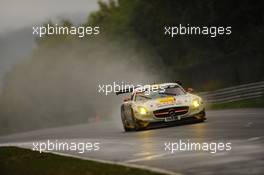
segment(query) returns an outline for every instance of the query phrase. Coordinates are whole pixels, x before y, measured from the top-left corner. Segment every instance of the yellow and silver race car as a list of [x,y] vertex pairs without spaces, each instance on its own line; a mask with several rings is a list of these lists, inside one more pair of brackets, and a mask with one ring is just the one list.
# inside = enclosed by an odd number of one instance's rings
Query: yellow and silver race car
[[[178,83],[165,83],[161,84],[157,84],[139,87],[134,89],[130,96],[124,99],[124,102],[121,107],[121,117],[125,132],[126,131],[147,129],[146,128],[152,125],[166,124],[173,123],[190,119],[194,119],[198,121],[202,121],[206,120],[205,110],[205,106],[202,98],[198,96],[185,91]],[[116,95],[123,93],[128,93],[129,91],[121,92]]]

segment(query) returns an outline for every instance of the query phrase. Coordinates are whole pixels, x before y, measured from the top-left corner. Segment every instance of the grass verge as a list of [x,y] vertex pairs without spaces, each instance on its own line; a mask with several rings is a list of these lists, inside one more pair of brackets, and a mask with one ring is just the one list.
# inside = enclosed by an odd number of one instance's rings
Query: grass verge
[[232,102],[227,103],[215,104],[207,104],[207,108],[210,109],[214,110],[221,109],[226,109],[243,108],[263,108],[264,106],[264,98],[260,98],[258,99],[244,100]]
[[151,172],[151,171],[134,168],[127,167],[118,165],[114,165],[85,160],[63,156],[56,155],[51,153],[41,153],[34,151],[29,150],[15,147],[0,147],[0,174],[3,175],[125,175],[157,175],[160,173]]

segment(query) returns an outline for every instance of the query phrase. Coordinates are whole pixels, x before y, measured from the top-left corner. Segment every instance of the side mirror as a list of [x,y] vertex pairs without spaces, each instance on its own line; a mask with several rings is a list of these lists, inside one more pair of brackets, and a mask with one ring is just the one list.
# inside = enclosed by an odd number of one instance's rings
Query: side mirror
[[189,93],[193,93],[194,91],[194,89],[192,88],[187,88],[187,92]]
[[125,102],[127,102],[131,100],[131,97],[124,97],[123,100]]

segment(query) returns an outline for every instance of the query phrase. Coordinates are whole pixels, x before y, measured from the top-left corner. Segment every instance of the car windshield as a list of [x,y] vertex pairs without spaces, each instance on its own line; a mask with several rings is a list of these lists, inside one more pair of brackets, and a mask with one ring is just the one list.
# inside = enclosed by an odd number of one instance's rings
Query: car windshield
[[149,91],[151,92],[146,91],[141,93],[137,93],[135,97],[135,101],[143,101],[151,99],[155,99],[164,97],[169,96],[174,96],[183,95],[186,93],[181,89],[183,88],[181,88],[177,86],[178,87],[174,87],[166,88],[164,92],[158,91]]

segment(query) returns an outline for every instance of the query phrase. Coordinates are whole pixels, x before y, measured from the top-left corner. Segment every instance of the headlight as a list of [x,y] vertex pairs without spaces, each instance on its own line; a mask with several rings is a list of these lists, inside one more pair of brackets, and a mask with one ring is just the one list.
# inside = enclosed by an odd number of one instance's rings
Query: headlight
[[138,107],[138,112],[142,115],[146,115],[147,113],[147,109],[143,107]]
[[195,107],[196,108],[200,106],[200,103],[198,99],[195,99],[195,101],[194,99],[192,103],[193,107]]

